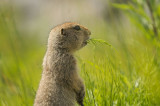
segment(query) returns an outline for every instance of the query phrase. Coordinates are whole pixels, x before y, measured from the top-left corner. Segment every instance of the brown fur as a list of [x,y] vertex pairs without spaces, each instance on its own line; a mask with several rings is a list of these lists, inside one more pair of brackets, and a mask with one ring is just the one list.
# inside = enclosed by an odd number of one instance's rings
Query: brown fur
[[[44,58],[43,65],[43,71],[42,76],[36,96],[34,104],[34,106],[74,106],[76,102],[80,105],[83,106],[83,99],[85,94],[85,90],[84,85],[82,80],[79,76],[77,70],[76,64],[76,60],[73,55],[74,52],[79,49],[86,45],[86,40],[89,39],[90,31],[86,28],[78,24],[74,23],[65,23],[63,24],[58,26],[53,29],[50,33],[48,40],[48,44],[47,51]],[[80,26],[80,30],[77,30],[73,28],[76,26]]]

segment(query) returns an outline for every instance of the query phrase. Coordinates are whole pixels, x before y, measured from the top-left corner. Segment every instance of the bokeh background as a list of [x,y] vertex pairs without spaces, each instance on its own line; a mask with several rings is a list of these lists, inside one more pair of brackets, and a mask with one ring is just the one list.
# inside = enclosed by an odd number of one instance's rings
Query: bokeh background
[[86,86],[86,94],[84,102],[85,106],[130,106],[130,105],[137,106],[151,106],[160,105],[160,40],[160,0],[0,0],[0,106],[32,106],[41,76],[42,70],[42,62],[46,49],[47,41],[50,30],[56,26],[65,22],[76,22],[88,28],[92,33],[91,38],[101,39],[112,45],[111,47],[99,42],[93,44],[89,44],[84,48],[76,53],[75,55],[79,64],[79,69]]

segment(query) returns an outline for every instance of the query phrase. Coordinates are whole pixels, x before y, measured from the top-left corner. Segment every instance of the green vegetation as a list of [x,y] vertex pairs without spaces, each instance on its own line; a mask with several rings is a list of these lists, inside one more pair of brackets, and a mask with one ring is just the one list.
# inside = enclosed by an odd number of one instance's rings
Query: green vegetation
[[[155,0],[132,0],[124,4],[113,3],[112,6],[122,12],[123,18],[112,22],[100,20],[93,26],[90,25],[89,28],[92,32],[92,38],[87,46],[78,52],[76,54],[80,69],[80,73],[85,82],[86,90],[86,94],[84,103],[86,106],[151,106],[160,105],[160,42],[159,40],[160,36],[160,2]],[[42,71],[42,60],[47,46],[42,42],[47,42],[47,39],[40,39],[38,31],[35,33],[26,33],[18,31],[13,14],[12,10],[9,5],[8,7],[0,6],[0,106],[32,106],[41,75]],[[145,12],[147,7],[149,13]]]

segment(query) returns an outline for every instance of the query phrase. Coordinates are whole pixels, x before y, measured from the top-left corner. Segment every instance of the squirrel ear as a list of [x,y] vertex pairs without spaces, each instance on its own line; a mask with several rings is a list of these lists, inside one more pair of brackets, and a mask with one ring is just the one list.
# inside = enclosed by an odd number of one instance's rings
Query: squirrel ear
[[60,34],[65,35],[65,31],[62,27],[61,32],[62,33]]

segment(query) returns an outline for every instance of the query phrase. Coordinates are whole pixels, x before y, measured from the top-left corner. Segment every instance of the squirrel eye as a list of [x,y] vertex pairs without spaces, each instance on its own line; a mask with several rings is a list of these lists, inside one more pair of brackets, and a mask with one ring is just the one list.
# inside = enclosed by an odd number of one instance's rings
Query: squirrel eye
[[73,29],[78,30],[80,30],[80,26],[76,25],[77,26],[73,27]]

